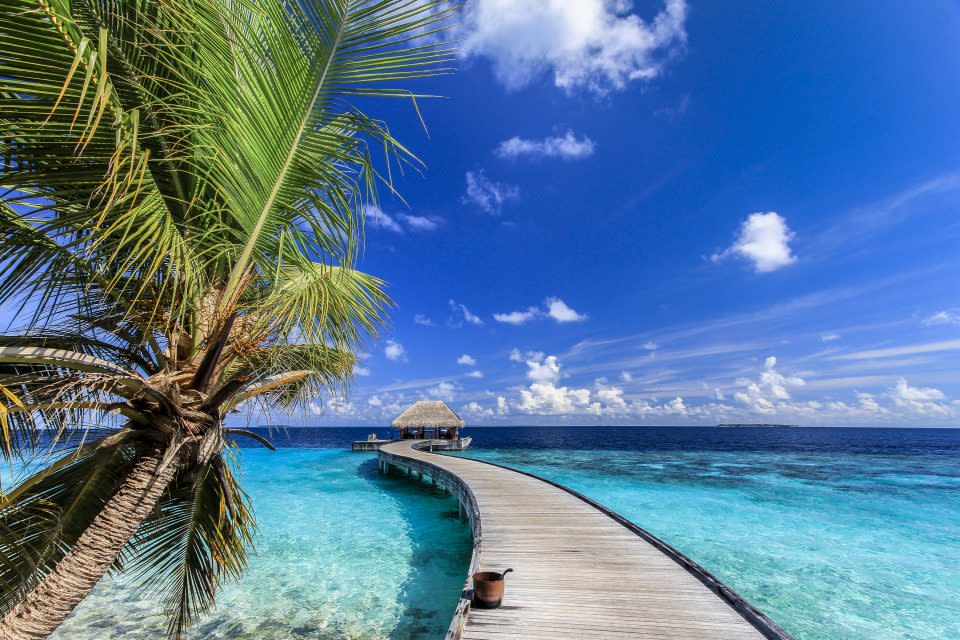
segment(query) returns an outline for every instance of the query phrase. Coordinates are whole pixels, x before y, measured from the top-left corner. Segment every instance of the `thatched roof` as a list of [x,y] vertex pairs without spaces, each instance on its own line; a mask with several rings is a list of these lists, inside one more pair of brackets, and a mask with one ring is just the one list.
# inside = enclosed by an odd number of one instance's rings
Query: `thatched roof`
[[443,428],[464,427],[464,421],[442,401],[427,401],[423,400],[415,403],[404,411],[401,415],[392,422],[392,426],[396,428],[422,427],[435,428]]

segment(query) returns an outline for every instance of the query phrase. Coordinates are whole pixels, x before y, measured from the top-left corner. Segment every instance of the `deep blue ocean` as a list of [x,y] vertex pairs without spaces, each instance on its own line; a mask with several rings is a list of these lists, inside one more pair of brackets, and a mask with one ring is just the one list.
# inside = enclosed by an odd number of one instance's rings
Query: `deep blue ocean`
[[[565,484],[610,507],[675,546],[741,593],[801,640],[960,639],[960,430],[880,429],[610,427],[476,427],[467,431],[475,440],[466,455],[530,471]],[[457,520],[454,499],[411,481],[377,474],[374,455],[348,452],[348,445],[376,428],[263,429],[281,449],[274,453],[252,443],[242,451],[243,480],[253,500],[260,524],[256,554],[244,579],[225,589],[217,610],[192,632],[190,638],[442,638],[463,581],[471,545],[467,529]],[[106,579],[55,636],[60,640],[90,640],[107,637],[154,638],[163,625],[153,600],[119,577]]]

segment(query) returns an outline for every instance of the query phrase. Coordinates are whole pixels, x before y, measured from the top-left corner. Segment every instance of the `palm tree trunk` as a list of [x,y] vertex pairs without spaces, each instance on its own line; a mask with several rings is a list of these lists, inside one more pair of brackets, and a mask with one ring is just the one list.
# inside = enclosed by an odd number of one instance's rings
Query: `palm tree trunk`
[[148,516],[176,473],[177,464],[168,464],[162,469],[163,447],[143,452],[124,479],[118,491],[105,503],[104,507],[52,571],[19,603],[7,613],[0,625],[0,640],[44,640],[55,630],[84,598],[108,570],[143,520]]

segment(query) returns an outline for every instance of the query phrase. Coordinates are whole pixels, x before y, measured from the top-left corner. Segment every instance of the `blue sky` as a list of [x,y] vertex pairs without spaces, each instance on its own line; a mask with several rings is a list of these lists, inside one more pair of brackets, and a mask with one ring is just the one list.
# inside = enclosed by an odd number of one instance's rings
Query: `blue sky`
[[396,179],[407,204],[386,196],[369,214],[363,269],[387,280],[397,306],[383,340],[369,347],[348,398],[326,398],[315,414],[287,419],[300,424],[385,424],[410,402],[425,397],[445,399],[471,424],[707,424],[725,421],[795,422],[803,425],[952,426],[960,424],[960,43],[960,4],[945,1],[801,3],[475,0],[464,15],[459,72],[418,87],[447,97],[421,103],[429,138],[408,103],[377,105],[377,112],[421,156],[428,170]]

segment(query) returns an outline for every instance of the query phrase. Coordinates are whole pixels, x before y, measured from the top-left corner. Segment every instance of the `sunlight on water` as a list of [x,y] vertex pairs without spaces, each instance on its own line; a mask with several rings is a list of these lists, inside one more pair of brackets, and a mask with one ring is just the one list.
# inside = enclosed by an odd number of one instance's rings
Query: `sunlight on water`
[[[459,521],[456,500],[410,480],[379,477],[374,456],[333,449],[286,449],[275,452],[245,448],[243,481],[253,501],[260,526],[256,554],[241,581],[223,590],[216,610],[187,636],[191,639],[224,638],[239,639],[441,639],[448,626],[462,586],[472,547],[469,532]],[[164,624],[155,602],[120,579],[105,579],[54,636],[54,640],[149,639],[163,638]]]
[[722,579],[801,640],[847,640],[960,638],[960,484],[960,460],[953,456],[891,455],[852,455],[743,451],[606,451],[475,449],[464,455],[523,469],[568,485],[616,511],[669,542]]

